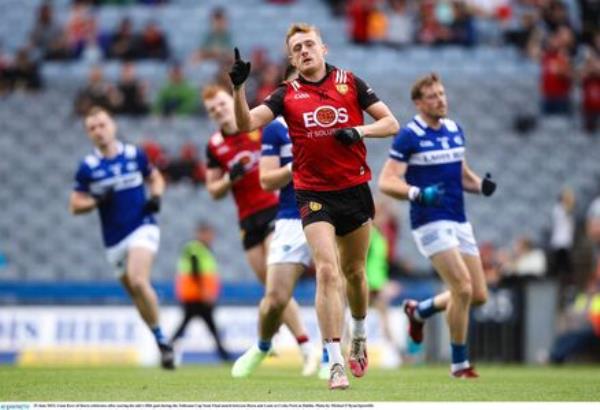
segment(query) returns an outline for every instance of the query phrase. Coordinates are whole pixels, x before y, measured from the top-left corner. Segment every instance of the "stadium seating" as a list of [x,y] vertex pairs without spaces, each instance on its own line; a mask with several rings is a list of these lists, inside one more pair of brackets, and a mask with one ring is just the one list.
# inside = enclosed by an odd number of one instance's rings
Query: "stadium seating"
[[[290,21],[308,20],[318,25],[331,47],[330,62],[359,73],[391,107],[403,124],[412,117],[413,109],[408,95],[410,86],[417,75],[432,70],[440,72],[447,86],[452,116],[462,124],[467,134],[469,163],[478,173],[491,172],[499,183],[499,190],[492,199],[468,196],[468,210],[479,240],[505,246],[523,232],[535,238],[549,225],[549,214],[557,193],[563,185],[571,186],[583,203],[595,193],[600,172],[594,152],[600,152],[600,140],[585,137],[578,121],[559,118],[541,118],[538,128],[526,136],[517,134],[511,128],[517,114],[538,112],[538,69],[535,64],[522,60],[512,49],[484,47],[469,50],[454,48],[435,50],[415,47],[400,51],[383,48],[358,48],[346,42],[344,21],[330,18],[322,1],[310,0],[311,8],[298,4],[284,8],[254,0],[236,3],[236,9],[229,9],[235,41],[244,51],[260,45],[268,48],[273,57],[281,58],[282,38]],[[0,232],[5,239],[0,244],[19,278],[30,280],[75,280],[110,279],[112,274],[102,252],[97,216],[71,217],[66,208],[77,161],[91,149],[79,121],[72,116],[72,101],[77,88],[85,83],[89,67],[81,63],[50,63],[42,66],[48,89],[37,95],[12,94],[3,99],[0,117],[3,130],[0,140],[2,187],[0,191]],[[216,226],[218,234],[215,249],[225,280],[250,280],[254,277],[244,259],[239,239],[234,206],[230,198],[219,202],[212,201],[204,188],[179,185],[169,187],[160,216],[162,231],[161,248],[154,271],[155,279],[172,278],[180,246],[192,235],[194,224],[200,219],[208,220]],[[178,0],[159,8],[132,6],[124,8],[104,7],[97,12],[102,28],[112,28],[125,13],[139,25],[153,17],[166,29],[178,57],[186,56],[198,45],[212,6],[227,6],[229,2],[214,0],[206,1]],[[168,119],[150,117],[142,119],[120,118],[119,135],[134,144],[151,137],[173,153],[188,140],[203,148],[213,128],[206,118]],[[18,22],[31,21],[38,2],[12,0],[0,2],[0,36],[10,40],[4,44],[9,48],[24,43],[29,26]],[[145,62],[138,64],[138,75],[150,85],[150,95],[154,95],[166,77],[167,67],[164,63]],[[418,255],[409,234],[406,206],[402,206],[404,227],[398,251],[418,266],[425,267],[427,262]],[[390,140],[369,141],[369,161],[376,176],[387,158]],[[217,69],[213,63],[187,68],[191,82],[200,86],[212,79]],[[107,78],[117,80],[119,63],[104,63]],[[67,11],[69,0],[54,2],[56,9]]]

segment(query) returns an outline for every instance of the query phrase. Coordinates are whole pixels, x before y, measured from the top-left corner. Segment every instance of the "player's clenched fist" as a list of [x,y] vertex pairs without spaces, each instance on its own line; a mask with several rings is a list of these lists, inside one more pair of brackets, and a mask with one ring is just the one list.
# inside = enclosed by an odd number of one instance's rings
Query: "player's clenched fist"
[[495,191],[497,187],[497,183],[493,181],[490,173],[486,173],[486,177],[482,180],[481,189],[481,193],[485,196],[491,196]]
[[245,61],[241,59],[239,49],[236,47],[234,51],[235,60],[231,70],[229,73],[230,78],[235,88],[239,87],[245,82],[249,75],[251,67],[251,63]]
[[351,127],[349,128],[343,128],[339,129],[334,132],[334,137],[339,141],[345,145],[351,145],[361,140],[363,138],[357,128]]

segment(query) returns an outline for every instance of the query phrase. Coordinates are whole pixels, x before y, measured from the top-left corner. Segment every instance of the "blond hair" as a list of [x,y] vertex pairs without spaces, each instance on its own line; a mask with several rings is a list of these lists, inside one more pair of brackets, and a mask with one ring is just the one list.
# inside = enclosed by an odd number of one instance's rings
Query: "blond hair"
[[423,95],[422,92],[422,88],[430,86],[437,83],[441,84],[441,80],[440,76],[436,73],[432,72],[417,79],[413,85],[411,89],[411,98],[413,101],[421,99]]
[[305,23],[293,23],[289,28],[286,35],[285,43],[287,48],[289,48],[289,39],[294,35],[298,33],[306,33],[315,32],[317,36],[321,39],[321,34],[319,30],[316,26]]
[[101,113],[105,113],[107,116],[111,117],[109,110],[104,107],[100,106],[92,106],[85,114],[84,119],[94,116]]
[[206,101],[211,99],[215,97],[218,93],[222,91],[228,93],[226,94],[230,95],[229,91],[224,87],[222,85],[216,84],[210,84],[205,87],[202,92],[202,97],[203,101]]

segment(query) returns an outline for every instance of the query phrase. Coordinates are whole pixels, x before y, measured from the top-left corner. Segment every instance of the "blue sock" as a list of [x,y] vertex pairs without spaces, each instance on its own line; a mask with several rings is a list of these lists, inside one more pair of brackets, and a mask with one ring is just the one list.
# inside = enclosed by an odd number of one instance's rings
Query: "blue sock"
[[416,311],[418,314],[419,318],[423,319],[423,320],[428,318],[433,315],[439,312],[442,309],[435,307],[433,301],[434,301],[433,297],[425,300],[418,303]]
[[324,346],[323,350],[321,363],[323,364],[327,364],[329,361],[329,357],[327,349]]
[[156,341],[158,345],[164,345],[168,344],[168,343],[164,335],[160,326],[155,326],[150,329],[154,336]]
[[268,341],[263,340],[259,340],[258,343],[258,347],[260,351],[266,353],[271,349],[272,343],[269,339]]
[[457,344],[451,343],[452,363],[453,364],[461,364],[467,361],[468,360],[467,355],[467,345],[465,344]]

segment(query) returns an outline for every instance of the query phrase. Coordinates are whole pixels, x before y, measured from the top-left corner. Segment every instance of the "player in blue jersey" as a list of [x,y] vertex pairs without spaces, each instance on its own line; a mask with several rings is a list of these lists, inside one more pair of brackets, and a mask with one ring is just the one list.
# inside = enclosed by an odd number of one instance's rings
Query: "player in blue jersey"
[[[160,201],[165,185],[163,178],[158,170],[152,167],[143,151],[132,145],[120,142],[116,137],[116,124],[107,111],[96,107],[89,111],[84,120],[87,133],[95,148],[93,153],[86,156],[80,164],[75,177],[75,186],[70,198],[69,208],[72,214],[83,214],[97,209],[99,213],[104,243],[108,260],[114,268],[116,274],[131,297],[141,316],[154,335],[161,354],[161,365],[167,369],[174,369],[174,357],[173,350],[163,333],[159,324],[159,317],[157,296],[150,282],[151,266],[159,245],[160,232],[153,214],[160,210]],[[150,197],[145,196],[147,183]]]
[[421,343],[423,336],[423,322],[435,313],[445,310],[450,331],[452,360],[451,373],[454,377],[465,378],[479,377],[469,362],[467,351],[467,335],[470,306],[486,303],[487,289],[478,249],[471,226],[465,217],[463,191],[491,196],[497,187],[488,173],[483,180],[469,167],[465,158],[465,136],[461,127],[455,122],[447,118],[448,106],[443,84],[438,76],[432,73],[417,80],[413,86],[411,96],[419,114],[403,128],[395,138],[390,153],[390,157],[382,170],[379,181],[381,191],[397,199],[408,199],[411,203],[410,212],[413,235],[420,252],[431,260],[433,266],[450,290],[423,301],[407,301],[404,308],[410,323],[409,334],[416,343]]
[[[232,369],[232,377],[247,377],[253,372],[267,355],[271,347],[271,340],[281,324],[282,314],[288,303],[297,303],[292,298],[292,293],[298,279],[311,262],[311,255],[303,230],[292,181],[292,145],[288,132],[288,127],[282,118],[278,117],[263,129],[261,158],[259,164],[261,186],[264,190],[271,191],[279,190],[279,203],[274,234],[269,245],[267,260],[267,276],[265,294],[259,305],[259,341],[236,361]],[[307,340],[298,340],[304,362],[303,375],[307,376],[316,371],[316,364],[311,356],[311,346]],[[286,78],[293,74],[289,69]],[[302,323],[296,324],[302,329]],[[300,334],[307,335],[306,330]]]

